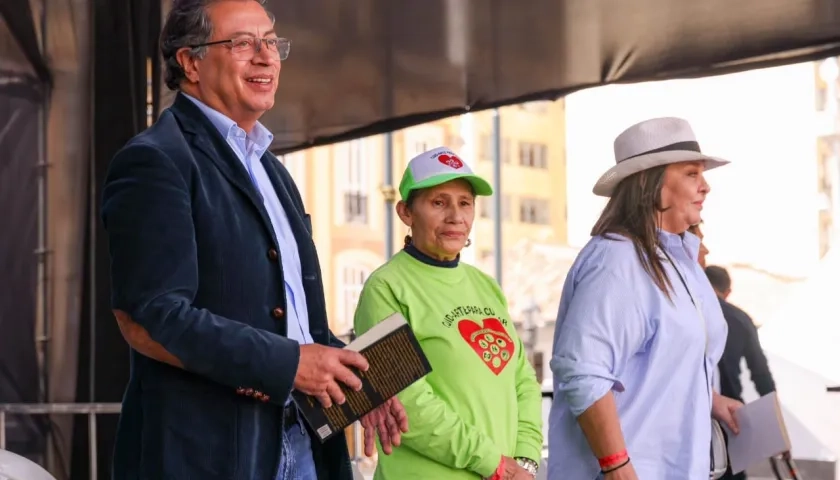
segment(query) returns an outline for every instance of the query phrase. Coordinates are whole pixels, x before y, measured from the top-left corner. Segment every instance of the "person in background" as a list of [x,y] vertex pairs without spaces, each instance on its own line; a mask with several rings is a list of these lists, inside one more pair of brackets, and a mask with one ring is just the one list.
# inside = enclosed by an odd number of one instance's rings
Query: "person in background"
[[508,311],[507,301],[497,282],[476,268],[459,261],[462,249],[470,244],[469,238],[474,219],[476,195],[492,195],[492,188],[448,148],[441,147],[422,153],[409,162],[399,187],[401,199],[396,206],[397,215],[410,231],[403,249],[369,276],[361,292],[355,316],[355,327],[359,336],[396,311],[406,317],[432,367],[432,372],[399,394],[412,428],[391,455],[380,459],[374,478],[380,480],[426,480],[529,479],[536,475],[542,449],[541,390]]
[[757,329],[752,319],[745,311],[734,305],[727,300],[731,292],[731,279],[727,270],[721,266],[712,265],[705,268],[705,272],[718,298],[725,319],[728,325],[728,334],[723,355],[719,364],[721,372],[721,393],[742,401],[742,386],[740,380],[740,368],[741,360],[745,359],[750,372],[751,378],[758,394],[762,396],[776,391],[775,383],[759,340]]
[[720,394],[742,401],[742,386],[740,380],[740,370],[741,360],[745,359],[757,392],[761,396],[774,392],[776,388],[766,357],[763,352],[754,322],[747,313],[727,300],[731,292],[731,277],[725,268],[713,265],[706,267],[706,257],[709,251],[702,239],[705,238],[699,223],[690,227],[689,231],[701,240],[697,262],[704,268],[705,273],[717,296],[728,327],[728,333],[723,355],[718,365],[721,376]]
[[[723,354],[717,368],[716,388],[723,395],[743,402],[740,375],[740,365],[742,357],[746,359],[756,391],[762,396],[775,391],[775,383],[769,369],[768,363],[761,347],[754,322],[744,311],[728,302],[727,298],[731,290],[731,279],[725,268],[717,266],[706,266],[706,255],[710,252],[703,241],[704,235],[700,227],[701,222],[689,228],[690,232],[699,238],[701,242],[697,261],[703,268],[719,300],[728,328],[728,334]],[[727,466],[727,470],[719,480],[746,480],[746,472],[732,473],[731,466]],[[790,460],[790,452],[783,452],[782,457]]]
[[[345,349],[328,328],[323,286],[309,217],[290,174],[269,150],[273,136],[258,120],[274,103],[282,62],[287,58],[291,42],[275,33],[274,20],[259,0],[174,0],[163,27],[160,43],[167,87],[177,92],[174,102],[150,128],[131,139],[111,162],[103,190],[101,211],[110,249],[112,305],[119,328],[131,349],[131,372],[121,410],[113,460],[112,480],[167,479],[351,480],[353,474],[343,433],[324,443],[315,440],[290,397],[293,388],[316,397],[325,405],[346,401],[339,385],[362,388],[352,368],[367,369],[365,357]],[[377,425],[386,454],[407,426],[399,401],[393,399],[364,418],[367,451],[374,452],[373,425]]]
[[704,235],[699,225],[702,224],[702,219],[701,222],[690,227],[689,227],[688,231],[696,236],[700,240],[700,244],[698,252],[698,256],[697,260],[701,267],[705,269],[706,265],[706,258],[709,253],[709,251],[707,247],[703,241]]
[[726,324],[712,289],[697,261],[700,239],[685,231],[699,222],[703,204],[710,190],[703,174],[729,162],[702,154],[689,122],[676,118],[657,118],[633,125],[619,135],[614,144],[616,165],[602,175],[592,192],[610,199],[592,230],[592,238],[580,252],[566,278],[559,307],[550,364],[554,380],[554,398],[550,413],[548,478],[583,480],[708,480],[711,471],[712,417],[738,431],[734,412],[742,403],[719,394],[712,387],[712,372],[722,354],[727,333]]

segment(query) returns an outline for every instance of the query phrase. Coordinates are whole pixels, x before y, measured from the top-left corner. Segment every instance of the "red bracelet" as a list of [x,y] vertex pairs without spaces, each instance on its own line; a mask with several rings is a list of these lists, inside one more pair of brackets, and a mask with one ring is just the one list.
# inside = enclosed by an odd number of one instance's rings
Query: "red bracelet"
[[625,460],[629,458],[626,449],[617,453],[606,456],[598,459],[599,464],[602,470],[614,465]]

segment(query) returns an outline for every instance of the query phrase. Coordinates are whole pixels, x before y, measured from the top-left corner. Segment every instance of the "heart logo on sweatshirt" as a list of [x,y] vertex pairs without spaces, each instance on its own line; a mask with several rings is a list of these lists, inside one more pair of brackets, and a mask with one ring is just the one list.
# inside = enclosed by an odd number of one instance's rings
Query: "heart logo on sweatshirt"
[[462,337],[474,350],[485,365],[497,376],[501,373],[512,358],[514,353],[514,342],[501,323],[497,318],[485,318],[481,325],[469,319],[461,319],[458,324],[458,329]]

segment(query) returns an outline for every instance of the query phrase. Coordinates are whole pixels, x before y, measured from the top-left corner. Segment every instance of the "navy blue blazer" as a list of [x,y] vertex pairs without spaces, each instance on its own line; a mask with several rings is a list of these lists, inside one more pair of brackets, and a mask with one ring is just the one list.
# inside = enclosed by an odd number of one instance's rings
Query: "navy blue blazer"
[[[278,468],[283,405],[291,391],[299,359],[299,344],[287,338],[285,289],[277,239],[264,206],[243,165],[203,113],[182,94],[175,101],[150,128],[130,140],[112,159],[103,189],[102,216],[109,242],[113,309],[124,311],[185,366],[183,370],[151,359],[132,350],[130,378],[123,401],[113,461],[114,480],[273,480]],[[268,152],[261,158],[292,226],[299,249],[312,338],[319,344],[339,346],[343,344],[329,331],[320,268],[312,236],[311,222],[289,172]],[[352,478],[346,439],[342,434],[324,444],[312,442],[319,479],[343,480]],[[236,392],[251,388],[270,397],[266,403]]]

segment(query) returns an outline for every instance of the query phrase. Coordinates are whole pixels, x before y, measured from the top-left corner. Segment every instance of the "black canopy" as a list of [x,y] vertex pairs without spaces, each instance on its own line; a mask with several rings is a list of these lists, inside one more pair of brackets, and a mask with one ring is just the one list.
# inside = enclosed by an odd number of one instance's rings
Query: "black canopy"
[[276,136],[276,147],[289,149],[397,129],[450,115],[537,99],[553,99],[582,88],[612,83],[718,74],[830,56],[840,53],[840,2],[833,0],[538,0],[370,0],[268,0],[268,6],[277,14],[277,32],[292,39],[292,54],[284,66],[277,104],[264,120]]

